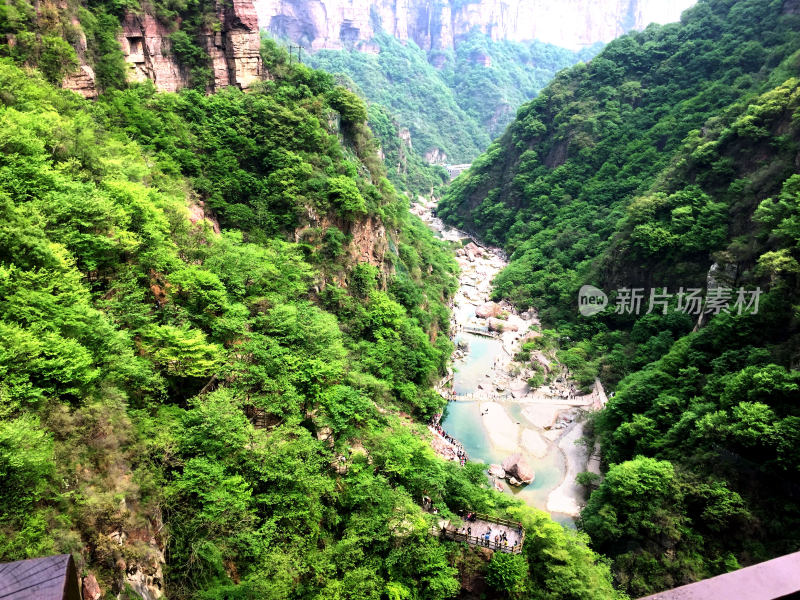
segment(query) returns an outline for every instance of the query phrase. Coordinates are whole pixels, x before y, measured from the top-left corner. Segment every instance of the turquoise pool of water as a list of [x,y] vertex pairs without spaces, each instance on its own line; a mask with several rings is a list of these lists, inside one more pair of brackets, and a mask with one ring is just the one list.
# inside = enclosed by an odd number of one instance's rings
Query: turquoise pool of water
[[[479,403],[471,401],[457,401],[449,403],[442,421],[442,427],[462,444],[470,460],[487,464],[500,464],[508,453],[499,452],[492,448],[488,435],[481,420]],[[560,483],[565,467],[565,460],[562,453],[553,445],[544,457],[538,458],[524,452],[523,454],[535,472],[535,480],[530,484],[520,488],[510,486],[503,481],[502,485],[507,491],[531,505],[544,510],[546,507],[548,494]],[[518,406],[512,403],[504,403],[504,407],[514,419],[521,418],[521,413]],[[527,423],[520,419],[519,424],[524,427]],[[569,517],[564,516],[565,520],[572,521]]]
[[469,401],[458,401],[448,403],[442,422],[443,428],[461,443],[471,461],[489,464],[502,462],[504,456],[492,449],[488,437],[481,421],[481,417],[478,403]]
[[[448,404],[442,420],[442,427],[462,444],[470,460],[487,464],[500,464],[506,458],[508,453],[494,449],[483,423],[478,401],[455,401]],[[456,364],[453,384],[457,394],[468,394],[478,391],[477,384],[490,381],[486,375],[491,372],[494,361],[503,351],[499,340],[462,332],[456,339],[468,341],[469,349],[466,356]],[[559,485],[566,467],[564,455],[559,451],[555,444],[551,444],[548,453],[543,457],[536,457],[523,451],[524,456],[535,472],[535,479],[530,485],[515,488],[502,481],[503,489],[533,506],[545,510],[549,493]],[[532,424],[525,419],[521,404],[509,401],[501,403],[512,420],[522,428],[533,428]],[[555,513],[551,517],[566,526],[575,526],[572,517]]]
[[453,383],[456,394],[466,394],[478,391],[477,385],[482,382],[489,382],[490,378],[486,376],[491,373],[495,359],[500,356],[503,351],[501,342],[499,340],[468,333],[460,333],[456,338],[457,342],[464,341],[470,346],[465,358],[456,362],[454,366],[455,370]]

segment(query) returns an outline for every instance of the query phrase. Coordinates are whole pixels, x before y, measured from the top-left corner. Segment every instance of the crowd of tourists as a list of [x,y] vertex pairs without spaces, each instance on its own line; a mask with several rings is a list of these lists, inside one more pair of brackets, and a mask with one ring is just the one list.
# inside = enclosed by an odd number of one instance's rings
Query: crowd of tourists
[[459,461],[461,466],[464,466],[468,459],[462,445],[445,431],[442,427],[440,421],[443,414],[440,413],[431,418],[430,427],[450,445],[449,449],[453,455],[450,459]]
[[[482,534],[474,536],[478,538],[479,542],[487,547],[492,546],[492,542],[494,542],[493,547],[496,548],[502,548],[500,547],[515,549],[520,540],[514,539],[510,547],[506,531],[501,531],[493,536],[491,526]],[[468,524],[461,528],[460,533],[468,537],[473,537],[472,526]],[[474,517],[471,521],[469,514],[466,519],[468,523],[474,521]]]

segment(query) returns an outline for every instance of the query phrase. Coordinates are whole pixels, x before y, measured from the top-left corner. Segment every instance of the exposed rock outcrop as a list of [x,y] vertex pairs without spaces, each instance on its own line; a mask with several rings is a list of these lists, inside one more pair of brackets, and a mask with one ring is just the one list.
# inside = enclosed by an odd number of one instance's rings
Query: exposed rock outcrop
[[74,73],[67,75],[62,82],[62,87],[76,92],[87,98],[93,99],[97,97],[97,91],[95,83],[95,74],[93,70],[88,64],[80,65],[78,70]]
[[332,227],[337,228],[350,238],[350,242],[347,247],[348,259],[349,264],[365,262],[377,267],[385,274],[391,270],[391,266],[385,261],[386,255],[389,248],[389,239],[384,223],[378,218],[369,216],[357,221],[352,221],[340,219],[333,219],[327,216],[318,214],[308,206],[303,225],[295,230],[294,235],[295,242],[303,242],[313,244],[320,244],[325,231]]
[[[156,532],[156,527],[164,526],[160,523],[149,523],[147,527],[129,530],[128,534],[122,532],[118,538],[118,543],[126,548],[125,554],[128,560],[118,561],[118,566],[121,567],[124,584],[130,587],[144,600],[158,600],[164,597],[163,584],[164,580],[163,567],[165,565],[164,542]],[[131,556],[137,557],[132,560]]]
[[227,85],[235,85],[245,90],[262,77],[263,67],[260,56],[260,39],[259,26],[256,9],[252,0],[231,0],[227,2],[217,2],[218,14],[222,27],[222,33],[214,34],[215,44],[218,38],[221,42],[224,49],[228,75],[227,81],[223,79],[215,80],[215,87],[223,87]]
[[[220,25],[219,32],[208,28],[201,36],[201,43],[210,57],[213,76],[212,89],[234,85],[246,90],[262,76],[262,65],[259,53],[260,41],[257,16],[252,0],[234,0],[230,2],[217,1],[216,6],[217,19]],[[188,75],[173,52],[169,29],[150,13],[139,14],[127,13],[122,24],[122,33],[119,40],[127,63],[131,66],[130,79],[134,81],[152,80],[158,89],[165,91],[175,91],[189,85]]]
[[498,318],[492,317],[488,319],[488,330],[498,332],[509,331],[518,331],[519,329],[518,325]]
[[496,477],[503,480],[506,476],[505,470],[499,465],[491,464],[488,470],[488,474],[491,476]]
[[400,143],[398,150],[398,173],[405,174],[407,173],[407,166],[408,156],[412,154],[413,148],[410,131],[408,128],[400,127],[398,130],[398,136]]
[[497,317],[502,311],[500,305],[494,302],[489,302],[480,306],[476,309],[475,313],[478,318],[490,318]]
[[427,163],[434,165],[445,165],[447,162],[447,155],[439,148],[432,148],[425,152],[424,158]]
[[531,354],[531,365],[537,365],[543,370],[545,374],[549,373],[551,370],[551,362],[542,352],[537,350]]
[[86,64],[87,44],[86,37],[76,16],[71,17],[71,24],[78,37],[73,44],[81,64],[77,70],[65,76],[62,82],[62,87],[76,92],[87,98],[93,99],[97,97],[97,90],[95,84],[95,75],[94,71],[90,65]]
[[213,212],[206,208],[205,202],[200,200],[190,202],[188,206],[189,220],[192,225],[200,224],[207,222],[211,227],[215,234],[219,234],[221,230],[218,219]]
[[129,68],[128,80],[139,82],[151,80],[159,90],[173,92],[189,84],[188,75],[180,66],[177,59],[173,53],[169,30],[150,13],[139,14],[127,13],[123,19],[121,33],[118,39]]
[[261,0],[255,0],[261,26],[280,36],[285,37],[313,51],[321,49],[349,49],[366,50],[376,33],[382,30],[402,40],[412,40],[425,50],[453,48],[458,38],[477,28],[495,40],[504,39],[522,41],[537,39],[571,48],[585,47],[599,41],[607,42],[632,29],[642,29],[652,22],[664,23],[677,20],[683,10],[693,5],[696,0],[584,0],[477,0],[466,2],[449,0],[433,3],[425,0]]
[[[197,41],[209,55],[213,79],[209,86],[209,92],[228,86],[235,86],[246,90],[265,75],[260,55],[260,36],[256,11],[252,0],[217,1],[215,5],[218,27],[207,26]],[[129,70],[127,76],[129,81],[138,82],[151,80],[160,91],[173,92],[188,86],[190,82],[188,70],[181,65],[173,50],[170,36],[172,29],[145,10],[140,13],[127,12],[123,18],[118,39]],[[73,90],[88,98],[97,97],[95,74],[85,57],[85,38],[80,38],[76,49],[82,63],[76,72],[67,76],[62,83],[62,87]]]
[[149,570],[147,569],[137,568],[131,572],[126,576],[126,583],[144,600],[159,600],[164,597],[161,581],[163,576],[161,572],[161,565],[159,564],[156,569]]
[[380,268],[384,267],[384,260],[388,247],[388,240],[385,227],[379,219],[369,217],[364,220],[350,224],[348,233],[352,236],[351,249],[351,259],[356,262],[367,262]]
[[82,582],[81,591],[82,600],[99,600],[102,596],[102,591],[94,575],[90,573],[84,577]]
[[514,453],[502,462],[502,467],[509,478],[515,478],[520,482],[526,484],[530,483],[534,480],[535,474],[533,469],[522,456],[520,453]]

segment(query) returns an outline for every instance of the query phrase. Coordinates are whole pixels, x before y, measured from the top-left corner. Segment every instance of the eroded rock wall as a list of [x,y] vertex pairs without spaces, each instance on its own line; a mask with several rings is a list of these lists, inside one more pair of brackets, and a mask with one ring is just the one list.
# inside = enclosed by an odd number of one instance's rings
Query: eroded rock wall
[[228,79],[215,79],[215,86],[220,87],[234,85],[246,90],[263,76],[263,67],[260,56],[260,36],[258,19],[253,0],[226,0],[218,3],[218,17],[223,26],[221,34],[217,34],[222,44],[228,72]]
[[[228,86],[234,85],[242,89],[248,89],[264,75],[262,62],[259,54],[260,36],[256,11],[252,0],[221,0],[216,3],[216,13],[220,26],[216,32],[210,28],[201,34],[199,42],[209,55],[213,79],[209,87],[209,92]],[[170,35],[173,30],[147,11],[138,13],[128,12],[123,19],[118,39],[128,67],[128,80],[136,82],[151,80],[159,90],[173,92],[190,85],[189,73],[179,62],[173,51]],[[90,98],[97,96],[94,72],[84,58],[85,54],[78,48],[83,63],[78,72],[65,78],[62,85]]]
[[452,48],[457,38],[477,28],[496,40],[526,41],[536,39],[575,49],[599,42],[607,42],[632,29],[642,29],[652,22],[664,23],[678,20],[682,11],[694,4],[696,0],[478,0],[471,2],[458,2],[451,0],[254,0],[261,27],[304,46],[311,51],[322,49],[365,49],[377,32],[382,30],[402,40],[412,40],[425,50]]
[[188,85],[188,74],[182,69],[173,53],[168,29],[151,14],[146,13],[139,15],[128,12],[123,19],[121,34],[118,38],[129,69],[128,76],[129,81],[141,82],[149,79],[162,91],[174,92]]

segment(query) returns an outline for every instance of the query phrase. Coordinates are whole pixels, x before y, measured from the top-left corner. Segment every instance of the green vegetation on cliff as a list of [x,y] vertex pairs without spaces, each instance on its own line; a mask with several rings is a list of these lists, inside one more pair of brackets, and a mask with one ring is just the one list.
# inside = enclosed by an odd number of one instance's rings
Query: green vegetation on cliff
[[[458,595],[461,581],[486,578],[490,594],[543,598],[614,598],[609,569],[586,545],[586,536],[565,530],[546,516],[490,489],[480,465],[458,466],[434,456],[423,422],[444,403],[431,386],[442,374],[453,346],[445,334],[456,266],[450,251],[410,211],[386,177],[366,122],[366,104],[327,74],[294,64],[273,44],[266,44],[262,53],[271,77],[251,91],[157,93],[151,84],[111,86],[94,104],[55,87],[18,57],[0,59],[0,427],[0,561],[71,551],[81,571],[96,574],[105,593],[137,598],[128,577],[141,575],[171,598],[445,599]],[[506,563],[428,535],[434,520],[418,506],[423,494],[430,496],[445,517],[467,509],[509,515],[528,529],[523,555]],[[164,551],[163,579],[153,582]]]
[[438,67],[444,81],[451,90],[458,105],[489,134],[490,140],[498,137],[512,121],[519,107],[537,95],[553,78],[557,72],[582,61],[588,61],[601,50],[602,42],[578,51],[573,51],[537,41],[521,42],[506,40],[493,40],[475,29],[467,35],[458,39],[453,50],[428,52],[429,62]]
[[402,43],[388,34],[381,34],[373,41],[379,48],[377,55],[355,51],[319,51],[308,58],[314,66],[335,73],[343,73],[352,79],[370,101],[388,108],[410,132],[415,151],[421,156],[436,149],[446,156],[449,163],[469,162],[487,147],[492,138],[502,132],[513,117],[517,107],[534,96],[561,69],[593,55],[597,49],[577,53],[540,42],[522,43],[505,41],[495,42],[476,31],[456,43],[456,50],[425,52],[412,41]]
[[355,51],[338,51],[324,50],[311,55],[309,59],[314,66],[333,73],[343,73],[352,79],[364,93],[367,99],[386,107],[410,130],[412,142],[420,155],[438,148],[454,162],[469,160],[487,146],[490,140],[488,133],[458,105],[452,93],[435,68],[428,63],[425,52],[410,41],[405,44],[387,34],[380,34],[374,41],[380,48],[380,53],[372,54]]
[[[800,150],[800,19],[795,2],[768,0],[705,0],[684,14],[682,23],[649,29],[614,40],[595,60],[559,74],[538,98],[523,107],[505,134],[452,185],[439,210],[446,219],[508,249],[512,262],[496,279],[496,293],[523,306],[535,306],[561,339],[561,359],[586,386],[598,376],[617,393],[594,423],[608,471],[583,513],[580,527],[590,535],[597,550],[612,557],[618,582],[634,595],[658,591],[797,549],[800,514],[796,485],[800,463],[798,336],[800,234],[796,225],[800,196],[797,155]],[[650,288],[706,288],[710,271],[719,286],[736,288],[763,289],[758,314],[688,314],[656,310],[647,315]],[[594,317],[580,317],[576,303],[579,288],[586,283],[607,290],[642,288],[645,295],[640,315],[614,313],[614,295],[609,309]]]

